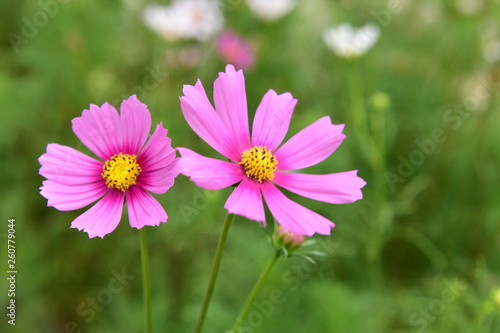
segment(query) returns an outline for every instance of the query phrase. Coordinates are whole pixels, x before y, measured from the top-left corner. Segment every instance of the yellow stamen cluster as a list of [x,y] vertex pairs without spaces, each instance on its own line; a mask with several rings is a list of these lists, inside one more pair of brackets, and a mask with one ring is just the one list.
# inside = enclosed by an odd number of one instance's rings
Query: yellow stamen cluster
[[277,169],[276,164],[277,166],[278,162],[275,155],[273,155],[271,150],[263,146],[255,146],[250,149],[243,152],[241,156],[241,160],[239,163],[243,168],[247,176],[256,180],[260,183],[264,180],[274,180],[274,173]]
[[119,153],[114,155],[104,163],[102,176],[106,181],[106,185],[110,188],[115,188],[123,192],[136,183],[136,179],[142,170],[136,161],[136,155],[131,155]]

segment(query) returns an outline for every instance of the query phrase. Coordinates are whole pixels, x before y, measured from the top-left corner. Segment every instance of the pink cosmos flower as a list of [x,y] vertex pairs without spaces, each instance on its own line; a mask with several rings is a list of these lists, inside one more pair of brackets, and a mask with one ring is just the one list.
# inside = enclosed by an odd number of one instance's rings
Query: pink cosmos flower
[[244,77],[241,70],[237,72],[232,65],[227,65],[226,72],[220,73],[214,84],[214,109],[208,99],[202,84],[199,79],[195,86],[185,85],[183,91],[184,95],[180,98],[182,111],[188,123],[201,138],[230,161],[219,160],[202,156],[187,148],[177,148],[182,156],[179,163],[181,173],[189,177],[197,186],[211,190],[221,189],[239,183],[230,196],[224,206],[230,213],[241,215],[249,219],[265,223],[265,216],[262,195],[276,221],[290,232],[302,235],[329,234],[334,224],[324,217],[290,200],[278,189],[277,185],[287,190],[312,199],[336,204],[353,202],[362,198],[361,188],[366,184],[357,174],[356,170],[347,172],[319,175],[292,173],[288,171],[306,168],[324,160],[332,154],[345,138],[342,132],[344,125],[333,125],[329,117],[324,117],[305,128],[280,146],[287,132],[294,108],[297,101],[290,93],[278,94],[271,89],[266,93],[256,111],[251,136],[249,128]]
[[155,226],[167,221],[167,214],[161,205],[148,191],[159,194],[164,193],[173,185],[174,179],[178,174],[178,159],[171,145],[171,139],[167,137],[167,131],[160,122],[146,144],[151,125],[151,115],[146,105],[141,103],[134,94],[121,104],[120,115],[113,106],[106,103],[100,107],[91,104],[89,110],[84,110],[81,116],[72,120],[72,127],[74,132],[84,145],[101,160],[94,159],[72,148],[53,143],[48,144],[46,153],[39,158],[41,166],[39,173],[46,178],[41,188],[41,195],[48,199],[48,205],[62,211],[74,210],[82,208],[99,199],[97,203],[73,221],[71,227],[86,231],[90,238],[97,236],[102,237],[111,232],[116,228],[121,218],[124,200],[127,204],[130,226],[139,229],[146,225]]
[[248,41],[231,30],[223,30],[218,36],[215,43],[216,49],[222,60],[226,63],[231,63],[237,68],[248,70],[254,65],[254,51],[252,46],[249,41]]

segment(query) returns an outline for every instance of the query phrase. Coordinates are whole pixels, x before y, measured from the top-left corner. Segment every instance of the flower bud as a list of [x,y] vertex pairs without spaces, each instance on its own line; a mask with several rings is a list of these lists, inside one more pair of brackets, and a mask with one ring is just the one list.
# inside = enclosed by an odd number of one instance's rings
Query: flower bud
[[375,110],[385,111],[386,110],[390,107],[391,101],[390,96],[384,92],[380,91],[376,91],[372,96],[371,95],[370,102],[372,106]]
[[498,309],[500,309],[500,288],[498,289],[497,289],[492,292],[492,296],[494,304],[494,306]]
[[291,231],[287,230],[280,225],[275,231],[273,238],[276,245],[281,248],[285,248],[289,253],[299,248],[303,245],[304,241],[304,236],[293,233]]

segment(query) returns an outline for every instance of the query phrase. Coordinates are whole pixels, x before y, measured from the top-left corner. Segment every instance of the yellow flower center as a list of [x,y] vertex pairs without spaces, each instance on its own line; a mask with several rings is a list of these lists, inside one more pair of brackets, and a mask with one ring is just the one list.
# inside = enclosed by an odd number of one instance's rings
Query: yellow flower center
[[255,146],[250,149],[243,152],[241,156],[241,160],[239,163],[243,168],[247,176],[256,180],[261,183],[264,180],[274,180],[274,173],[277,169],[276,164],[277,166],[278,162],[275,155],[273,155],[271,150],[263,146]]
[[104,163],[102,176],[106,181],[106,185],[110,188],[115,188],[123,192],[136,183],[135,181],[142,170],[136,161],[136,155],[131,155],[119,153],[114,155]]

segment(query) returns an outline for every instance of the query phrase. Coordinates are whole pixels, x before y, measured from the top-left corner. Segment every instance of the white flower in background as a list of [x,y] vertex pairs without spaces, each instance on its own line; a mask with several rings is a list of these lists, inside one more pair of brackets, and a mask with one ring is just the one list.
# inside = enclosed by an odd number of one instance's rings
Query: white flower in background
[[249,7],[254,14],[259,18],[263,20],[268,22],[275,21],[279,19],[283,16],[290,12],[297,4],[297,0],[246,0]]
[[380,31],[377,25],[369,23],[360,28],[353,27],[348,23],[344,23],[336,27],[327,28],[322,35],[326,44],[337,56],[344,58],[354,58],[359,57],[366,53],[375,43],[379,37]]
[[477,14],[484,8],[484,4],[483,0],[455,0],[455,6],[459,12],[460,12],[464,15],[472,15]]
[[422,22],[430,25],[440,23],[442,19],[444,10],[444,3],[434,0],[427,0],[425,1],[417,2],[417,19]]
[[484,57],[487,62],[491,63],[495,63],[500,61],[500,28],[499,24],[495,21],[491,20],[485,20],[479,24],[477,30],[479,42],[483,51]]
[[458,86],[459,90],[458,91],[462,97],[462,104],[467,111],[474,112],[485,112],[491,105],[495,90],[495,81],[486,71],[479,71],[458,79]]
[[180,39],[196,39],[202,41],[206,40],[223,27],[223,17],[220,11],[218,2],[214,0],[174,0],[170,6],[164,6],[156,4],[147,5],[144,11],[144,21],[147,26],[169,41]]
[[126,10],[130,12],[138,12],[143,8],[144,4],[144,0],[122,0],[123,5]]
[[499,61],[500,61],[500,40],[493,40],[489,42],[485,45],[484,52],[484,56],[486,60],[490,63],[495,63]]

